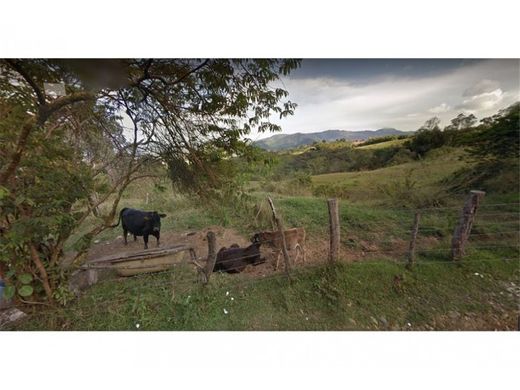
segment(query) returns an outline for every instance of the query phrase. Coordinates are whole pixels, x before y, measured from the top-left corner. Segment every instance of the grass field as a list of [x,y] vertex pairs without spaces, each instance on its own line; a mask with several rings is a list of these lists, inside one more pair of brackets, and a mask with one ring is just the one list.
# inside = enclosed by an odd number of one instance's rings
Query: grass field
[[[416,161],[369,171],[355,172],[343,172],[312,176],[313,185],[341,185],[348,194],[348,200],[355,202],[372,203],[390,200],[395,204],[395,199],[388,199],[383,190],[382,186],[395,187],[396,191],[407,190],[424,196],[445,193],[441,185],[441,180],[468,164],[460,158],[465,154],[461,150],[446,148],[437,150],[422,161]],[[410,199],[401,199],[400,203],[406,203]]]
[[[214,225],[230,227],[248,237],[251,233],[270,226],[266,196],[272,197],[286,226],[304,226],[308,234],[307,243],[312,266],[298,268],[290,282],[279,276],[260,278],[249,275],[215,275],[209,286],[202,287],[196,281],[192,270],[173,269],[173,273],[154,274],[99,283],[67,307],[43,311],[39,308],[17,329],[116,330],[302,330],[387,329],[514,329],[517,320],[520,279],[518,243],[519,217],[518,195],[493,193],[486,196],[472,231],[469,254],[461,266],[449,261],[450,238],[466,195],[450,195],[443,199],[442,207],[423,209],[418,244],[418,265],[411,271],[406,270],[404,264],[414,210],[406,194],[437,195],[443,192],[441,180],[465,164],[460,158],[463,154],[461,150],[443,149],[431,154],[425,160],[364,172],[350,172],[313,176],[313,184],[340,184],[348,187],[348,199],[340,199],[341,245],[341,263],[331,268],[323,265],[327,255],[328,217],[326,198],[310,196],[289,196],[258,191],[252,194],[251,204],[263,205],[264,219],[254,220],[255,212],[230,205],[217,207],[204,206],[150,182],[132,186],[126,192],[120,206],[165,212],[169,216],[163,220],[163,231],[191,231]],[[109,229],[97,237],[100,241],[112,239],[121,234],[120,229]],[[385,193],[380,186],[393,184]]]
[[357,147],[358,149],[371,150],[382,149],[390,147],[403,145],[407,140],[408,139],[394,139],[396,140],[391,140],[389,141],[372,144],[366,145],[362,145]]

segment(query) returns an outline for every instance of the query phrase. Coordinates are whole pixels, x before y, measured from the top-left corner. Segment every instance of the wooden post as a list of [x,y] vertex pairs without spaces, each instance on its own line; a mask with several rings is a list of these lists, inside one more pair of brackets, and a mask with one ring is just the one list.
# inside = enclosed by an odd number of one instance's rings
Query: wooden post
[[413,224],[411,239],[409,247],[409,252],[407,268],[411,268],[415,262],[415,250],[416,242],[419,226],[420,217],[420,213],[416,211],[414,219],[414,226]]
[[338,259],[339,248],[340,240],[340,234],[339,211],[337,199],[329,199],[327,202],[328,206],[329,216],[330,244],[329,255],[329,263],[335,263]]
[[454,231],[452,241],[452,249],[451,254],[452,260],[460,260],[465,254],[465,245],[469,237],[476,212],[481,200],[486,193],[482,191],[470,191],[470,194],[466,201],[461,213],[459,220],[459,222]]
[[272,212],[274,221],[281,236],[282,244],[282,253],[284,258],[285,266],[285,271],[287,275],[288,276],[289,276],[290,268],[290,258],[287,249],[285,236],[283,226],[278,216],[277,216],[275,208],[272,199],[268,196],[268,201],[270,205]]
[[207,233],[208,249],[208,255],[206,264],[204,268],[204,272],[205,280],[203,281],[204,285],[208,283],[211,275],[215,266],[217,256],[216,247],[216,236],[214,232],[210,231]]

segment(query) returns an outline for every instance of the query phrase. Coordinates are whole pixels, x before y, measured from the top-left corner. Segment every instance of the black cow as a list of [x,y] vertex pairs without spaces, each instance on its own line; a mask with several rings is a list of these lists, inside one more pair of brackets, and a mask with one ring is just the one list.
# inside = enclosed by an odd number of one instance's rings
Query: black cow
[[261,258],[260,251],[261,242],[255,242],[246,248],[241,248],[235,244],[230,247],[232,248],[221,248],[217,254],[216,264],[215,262],[214,272],[221,271],[232,273],[238,273],[244,270],[248,264],[256,265],[265,262],[265,258]]
[[160,243],[160,238],[161,218],[166,217],[166,214],[160,214],[155,211],[151,212],[138,210],[129,208],[123,208],[120,212],[118,223],[111,227],[117,227],[121,221],[122,225],[125,244],[127,246],[127,233],[129,232],[134,235],[134,241],[136,241],[138,236],[143,236],[144,240],[144,248],[148,250],[148,238],[150,234],[157,238],[157,247]]

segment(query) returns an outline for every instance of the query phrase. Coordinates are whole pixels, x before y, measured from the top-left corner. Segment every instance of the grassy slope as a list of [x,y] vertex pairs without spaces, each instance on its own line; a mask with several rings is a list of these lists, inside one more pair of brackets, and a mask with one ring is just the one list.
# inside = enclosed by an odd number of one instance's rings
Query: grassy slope
[[356,202],[377,201],[384,199],[384,194],[380,191],[379,186],[383,184],[395,183],[403,182],[406,176],[409,176],[419,190],[424,192],[431,191],[437,191],[439,188],[439,181],[448,176],[457,170],[463,167],[466,163],[460,159],[463,155],[462,150],[442,149],[436,151],[422,161],[415,161],[407,163],[369,171],[355,172],[344,172],[327,174],[312,176],[313,184],[340,184],[346,186],[349,192],[349,199]]
[[[508,248],[473,249],[466,265],[459,267],[448,261],[448,253],[419,252],[419,266],[412,272],[406,271],[402,264],[388,263],[388,257],[373,256],[369,262],[342,264],[332,271],[321,268],[310,268],[289,283],[279,277],[252,281],[247,275],[217,275],[205,290],[195,283],[192,275],[183,280],[181,274],[176,277],[173,300],[171,276],[166,274],[150,275],[96,285],[79,300],[63,310],[37,314],[21,325],[21,329],[96,329],[113,330],[135,329],[138,322],[141,329],[300,329],[304,330],[329,329],[480,329],[513,328],[516,310],[515,299],[505,287],[519,284],[518,249]],[[414,162],[368,172],[321,175],[313,178],[316,183],[345,183],[352,187],[352,199],[340,202],[343,246],[355,250],[361,250],[365,242],[374,243],[385,249],[383,240],[409,239],[402,229],[408,229],[414,212],[367,205],[378,205],[384,199],[377,188],[378,184],[400,179],[408,171],[421,189],[436,189],[439,180],[462,165],[459,151],[438,151],[423,162]],[[141,185],[127,190],[123,206],[162,210],[171,216],[164,221],[163,229],[183,230],[200,228],[215,224],[231,226],[245,232],[256,228],[248,221],[238,217],[234,210],[221,209],[218,213],[197,207],[184,198]],[[327,234],[327,212],[325,199],[306,196],[273,196],[287,226],[304,225],[309,233],[308,246],[316,239],[325,239]],[[457,208],[449,213],[425,213],[421,219],[422,237],[438,240],[439,245],[448,245],[452,230],[459,213]],[[475,225],[474,231],[494,239],[493,233],[504,230],[504,221],[495,218]],[[518,202],[517,194],[486,196],[486,203]],[[518,206],[509,209],[513,229],[517,228]],[[119,235],[120,231],[114,228],[101,235],[101,240]],[[396,274],[404,276],[402,286],[393,285]],[[462,201],[461,197],[450,199],[451,204],[459,206]],[[266,193],[256,193],[257,200],[265,198]],[[486,212],[499,212],[505,209],[498,208]],[[146,205],[146,192],[150,200]]]
[[361,149],[370,150],[370,149],[374,150],[375,149],[383,149],[388,147],[397,146],[404,144],[407,140],[408,139],[395,139],[397,140],[392,140],[384,142],[373,144],[359,146],[356,148]]

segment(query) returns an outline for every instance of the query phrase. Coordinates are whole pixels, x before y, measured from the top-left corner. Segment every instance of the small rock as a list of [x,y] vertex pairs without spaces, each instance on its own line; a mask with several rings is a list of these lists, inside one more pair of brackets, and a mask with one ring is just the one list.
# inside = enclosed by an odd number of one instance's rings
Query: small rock
[[0,311],[0,329],[5,326],[13,323],[27,316],[27,314],[23,312],[16,308],[11,308],[4,310]]
[[461,316],[459,312],[454,311],[450,311],[449,310],[448,315],[451,319],[457,319]]
[[93,242],[96,244],[100,242],[101,241],[98,239]]
[[74,272],[69,279],[69,288],[74,294],[79,295],[81,291],[82,291],[97,283],[99,279],[99,274],[98,270],[94,269],[88,269],[84,270],[79,270]]

